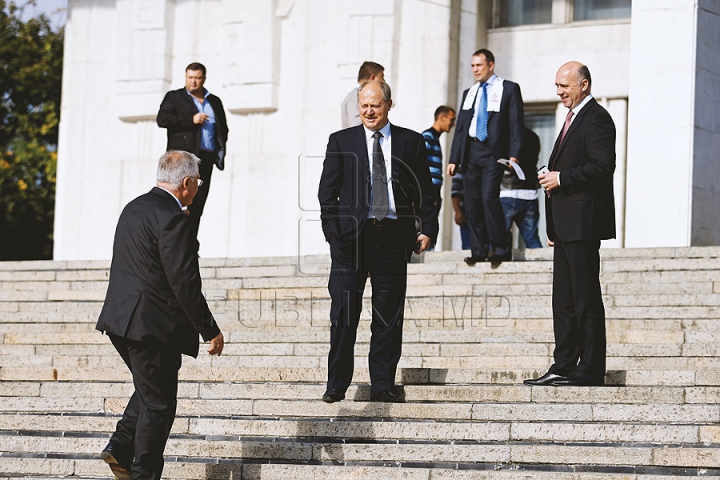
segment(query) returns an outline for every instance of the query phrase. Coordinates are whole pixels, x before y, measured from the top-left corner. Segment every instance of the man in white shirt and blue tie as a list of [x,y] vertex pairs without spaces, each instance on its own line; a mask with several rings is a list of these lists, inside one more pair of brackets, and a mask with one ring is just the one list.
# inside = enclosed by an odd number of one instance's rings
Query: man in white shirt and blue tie
[[476,83],[464,92],[458,116],[447,172],[452,177],[457,172],[463,173],[464,182],[465,216],[470,228],[471,256],[464,260],[471,266],[478,262],[489,261],[494,263],[512,260],[512,252],[505,226],[504,215],[499,197],[500,185],[505,167],[496,162],[502,158],[516,163],[522,143],[523,125],[523,102],[519,84],[498,77],[494,72],[494,55],[489,50],[481,49],[473,54],[471,66]]

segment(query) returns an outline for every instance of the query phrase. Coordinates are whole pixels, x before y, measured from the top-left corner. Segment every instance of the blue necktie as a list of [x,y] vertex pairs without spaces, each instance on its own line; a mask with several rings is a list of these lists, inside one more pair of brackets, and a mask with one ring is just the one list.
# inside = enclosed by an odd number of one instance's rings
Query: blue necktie
[[482,91],[477,113],[476,124],[476,136],[478,140],[485,141],[488,137],[488,131],[487,126],[488,122],[487,101],[487,88],[488,84],[487,82],[482,85]]

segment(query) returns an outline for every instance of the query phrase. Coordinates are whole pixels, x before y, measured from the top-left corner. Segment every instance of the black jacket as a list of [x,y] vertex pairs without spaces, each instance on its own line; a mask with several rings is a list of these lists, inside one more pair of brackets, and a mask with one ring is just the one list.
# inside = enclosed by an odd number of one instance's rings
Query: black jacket
[[[360,125],[333,133],[329,139],[318,194],[321,211],[322,228],[327,242],[336,241],[342,244],[348,244],[357,237],[367,219],[370,206],[370,172],[364,127]],[[419,133],[391,124],[392,151],[391,170],[394,199],[408,255],[415,249],[418,231],[430,237],[433,243],[437,240],[438,229],[438,211],[435,205],[424,138]],[[419,229],[415,228],[418,219]]]
[[540,150],[540,139],[533,131],[524,126],[523,133],[522,145],[518,159],[519,164],[525,176],[525,180],[520,180],[516,173],[508,169],[504,173],[501,183],[501,190],[527,189],[532,190],[539,188],[537,176],[537,166]]
[[551,196],[546,199],[547,230],[548,236],[551,240],[559,239],[563,242],[597,240],[615,238],[616,233],[613,185],[613,176],[616,164],[615,142],[616,134],[614,123],[606,110],[593,98],[578,112],[561,143],[559,134],[550,158],[549,166],[550,170],[560,172],[560,188],[553,191]]
[[[200,133],[201,125],[193,123],[193,116],[198,113],[197,107],[185,88],[169,91],[165,96],[160,106],[157,117],[157,125],[167,129],[168,142],[166,150],[183,150],[197,155],[200,150],[201,135]],[[225,112],[221,101],[217,96],[210,94],[207,99],[212,107],[216,117],[215,132],[218,145],[215,162],[218,169],[223,170],[226,151],[226,144],[229,132]]]
[[173,196],[160,188],[156,188],[130,202],[123,210],[116,229],[108,289],[96,329],[128,339],[146,342],[175,343],[182,353],[196,357],[199,349],[198,334],[207,342],[220,332],[203,295],[197,253],[197,242],[190,220],[184,213]]
[[[519,84],[503,79],[503,91],[499,112],[489,112],[488,121],[488,143],[493,156],[497,160],[503,158],[518,157],[521,149],[523,126],[523,102]],[[468,133],[474,112],[474,107],[469,109],[459,109],[457,122],[452,144],[449,162],[458,165],[460,173],[466,173],[468,165],[469,137]],[[461,108],[464,103],[468,93],[469,89],[464,91],[461,103]]]

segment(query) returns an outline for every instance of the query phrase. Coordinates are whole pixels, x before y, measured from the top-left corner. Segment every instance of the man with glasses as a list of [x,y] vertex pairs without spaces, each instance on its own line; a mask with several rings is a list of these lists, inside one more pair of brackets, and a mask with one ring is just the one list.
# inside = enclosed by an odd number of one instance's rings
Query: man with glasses
[[203,296],[197,253],[197,241],[191,220],[183,209],[193,203],[201,184],[197,156],[183,151],[168,151],[160,159],[157,174],[157,186],[129,203],[120,216],[116,231],[107,294],[96,328],[106,333],[132,374],[135,390],[116,429],[101,456],[118,479],[160,479],[163,468],[163,453],[175,416],[177,401],[178,375],[182,354],[197,357],[199,349],[198,335],[210,343],[207,353],[220,355],[224,345],[223,337]]

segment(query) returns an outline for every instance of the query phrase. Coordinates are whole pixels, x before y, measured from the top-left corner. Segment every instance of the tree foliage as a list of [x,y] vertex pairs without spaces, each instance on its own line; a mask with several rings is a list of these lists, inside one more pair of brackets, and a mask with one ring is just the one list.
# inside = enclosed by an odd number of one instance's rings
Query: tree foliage
[[0,0],[0,260],[47,259],[52,258],[52,232],[53,224],[63,51],[63,31],[53,31],[48,18],[42,15],[27,21],[21,19],[23,8],[5,0]]

